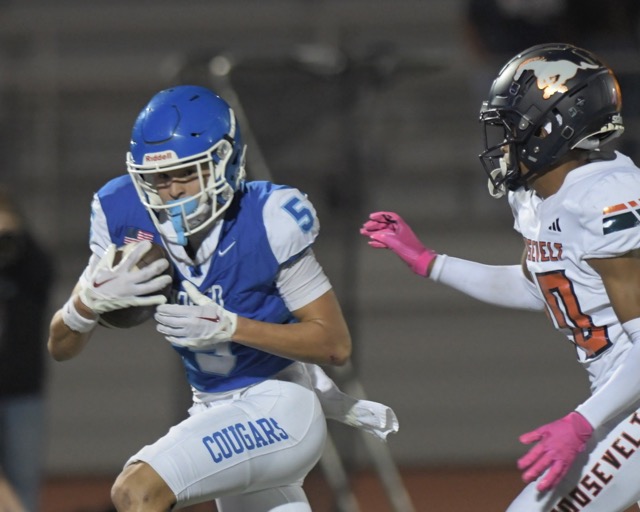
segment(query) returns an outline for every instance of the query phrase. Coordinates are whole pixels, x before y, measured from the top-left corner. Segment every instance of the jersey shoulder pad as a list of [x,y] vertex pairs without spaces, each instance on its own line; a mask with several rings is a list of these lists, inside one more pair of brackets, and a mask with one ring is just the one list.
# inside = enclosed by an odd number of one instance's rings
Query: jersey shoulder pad
[[320,226],[316,211],[313,205],[306,195],[296,188],[271,184],[263,188],[262,218],[270,247],[279,264],[282,264],[297,257],[314,242],[319,232]]
[[640,173],[636,167],[612,167],[605,172],[598,173],[576,182],[568,189],[569,194],[565,200],[565,209],[573,214],[583,234],[582,244],[585,249],[585,258],[607,258],[623,254],[640,246]]
[[[110,240],[119,246],[129,241],[134,241],[140,239],[152,239],[159,244],[160,237],[155,226],[146,209],[141,202],[134,185],[129,175],[123,175],[111,180],[98,190],[95,196],[95,200],[92,206],[92,224],[103,223],[108,231]],[[92,230],[97,228],[92,225]]]
[[128,193],[130,191],[136,194],[135,188],[130,176],[126,174],[114,178],[105,183],[97,192],[98,197],[103,198],[117,196],[124,193]]

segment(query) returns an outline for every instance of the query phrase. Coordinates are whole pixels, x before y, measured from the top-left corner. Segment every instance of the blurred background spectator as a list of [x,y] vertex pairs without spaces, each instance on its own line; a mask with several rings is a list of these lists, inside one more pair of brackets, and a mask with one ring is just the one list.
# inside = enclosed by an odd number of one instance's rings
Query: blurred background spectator
[[45,379],[46,328],[48,302],[53,278],[51,257],[32,236],[25,218],[14,201],[10,191],[3,187],[0,191],[0,468],[29,511],[39,510],[39,499],[46,445],[46,422],[44,389]]

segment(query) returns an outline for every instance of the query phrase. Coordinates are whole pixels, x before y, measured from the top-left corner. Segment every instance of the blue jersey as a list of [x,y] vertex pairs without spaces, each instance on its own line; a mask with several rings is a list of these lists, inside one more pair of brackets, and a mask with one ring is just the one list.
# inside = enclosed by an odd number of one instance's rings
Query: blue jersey
[[[124,175],[110,181],[97,192],[92,219],[92,239],[109,236],[103,243],[114,243],[118,247],[134,240],[151,239],[169,249],[175,273],[171,303],[185,303],[189,301],[180,283],[187,279],[197,286],[200,292],[210,297],[228,310],[241,316],[265,322],[285,324],[297,321],[286,306],[276,286],[277,277],[281,266],[299,257],[311,246],[319,231],[319,224],[315,210],[309,200],[297,189],[264,181],[248,182],[237,192],[233,203],[225,214],[214,250],[204,263],[197,265],[192,262],[186,263],[175,257],[175,248],[165,243],[146,209],[141,203],[129,175]],[[212,350],[195,351],[182,347],[173,346],[182,358],[188,379],[194,389],[201,392],[220,392],[240,388],[265,380],[290,364],[291,360],[233,342],[218,343]]]

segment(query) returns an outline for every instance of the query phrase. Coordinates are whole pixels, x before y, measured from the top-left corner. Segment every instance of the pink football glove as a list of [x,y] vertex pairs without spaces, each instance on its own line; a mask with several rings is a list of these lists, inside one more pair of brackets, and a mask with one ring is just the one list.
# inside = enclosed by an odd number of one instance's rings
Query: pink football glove
[[539,442],[518,460],[518,468],[524,472],[522,477],[525,483],[529,483],[537,478],[548,469],[547,473],[537,486],[538,491],[545,491],[556,486],[566,474],[579,453],[583,451],[587,442],[593,433],[593,428],[583,416],[575,411],[564,417],[520,436],[520,441],[525,444]]
[[363,226],[359,232],[363,235],[369,237],[369,245],[375,248],[387,248],[391,250],[407,263],[414,272],[422,276],[427,276],[430,263],[436,258],[437,253],[423,245],[409,226],[399,215],[393,212],[376,212],[369,215],[369,220]]

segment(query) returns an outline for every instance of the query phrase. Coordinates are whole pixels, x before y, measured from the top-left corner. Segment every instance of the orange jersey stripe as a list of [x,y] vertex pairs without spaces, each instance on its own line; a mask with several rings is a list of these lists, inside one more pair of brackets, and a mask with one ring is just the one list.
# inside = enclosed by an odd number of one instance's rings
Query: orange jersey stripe
[[638,201],[629,201],[628,204],[622,203],[613,206],[609,206],[604,208],[602,213],[605,215],[624,210],[629,209],[629,206],[634,207],[638,205]]

